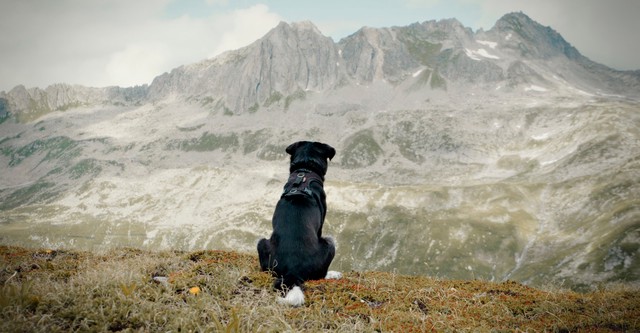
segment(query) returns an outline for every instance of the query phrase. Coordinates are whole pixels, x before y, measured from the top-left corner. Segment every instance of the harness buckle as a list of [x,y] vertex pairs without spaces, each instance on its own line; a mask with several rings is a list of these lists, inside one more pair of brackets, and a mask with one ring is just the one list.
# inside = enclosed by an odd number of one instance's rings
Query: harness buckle
[[297,177],[293,184],[293,185],[297,186],[305,182],[306,180],[305,175],[306,174],[302,172],[297,174]]

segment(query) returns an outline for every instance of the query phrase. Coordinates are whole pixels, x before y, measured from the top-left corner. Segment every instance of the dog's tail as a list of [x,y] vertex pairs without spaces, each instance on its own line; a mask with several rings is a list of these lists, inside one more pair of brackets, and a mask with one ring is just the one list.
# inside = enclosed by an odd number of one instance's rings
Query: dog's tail
[[278,277],[274,282],[274,288],[284,291],[286,291],[285,297],[277,297],[277,303],[280,304],[293,306],[295,307],[303,305],[305,301],[304,293],[302,289],[303,284],[303,280],[299,278],[288,275],[283,277]]

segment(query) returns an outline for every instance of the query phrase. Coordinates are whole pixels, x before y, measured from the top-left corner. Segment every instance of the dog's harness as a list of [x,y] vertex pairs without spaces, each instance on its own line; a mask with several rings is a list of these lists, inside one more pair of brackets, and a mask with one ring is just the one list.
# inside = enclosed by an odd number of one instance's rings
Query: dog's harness
[[303,196],[315,197],[313,191],[311,191],[310,186],[312,182],[319,182],[321,186],[323,182],[323,178],[316,173],[312,171],[305,169],[298,169],[290,174],[288,181],[285,185],[283,190],[282,197]]
[[323,184],[323,177],[314,172],[307,169],[298,169],[290,174],[288,181],[285,185],[281,198],[291,199],[298,198],[305,198],[313,199],[319,207],[322,216],[321,220],[324,221],[326,213],[326,206],[324,196],[324,191],[320,190],[321,193],[314,191],[310,188],[311,183],[318,182],[322,188]]

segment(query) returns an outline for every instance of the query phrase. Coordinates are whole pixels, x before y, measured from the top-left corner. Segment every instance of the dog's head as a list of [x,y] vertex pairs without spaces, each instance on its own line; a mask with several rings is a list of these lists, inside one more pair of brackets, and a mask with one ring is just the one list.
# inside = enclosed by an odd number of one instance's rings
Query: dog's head
[[298,169],[305,168],[315,172],[322,177],[327,173],[328,163],[327,159],[330,160],[334,157],[336,152],[334,148],[326,144],[318,142],[301,141],[291,144],[286,148],[286,152],[291,155],[290,172],[294,172]]

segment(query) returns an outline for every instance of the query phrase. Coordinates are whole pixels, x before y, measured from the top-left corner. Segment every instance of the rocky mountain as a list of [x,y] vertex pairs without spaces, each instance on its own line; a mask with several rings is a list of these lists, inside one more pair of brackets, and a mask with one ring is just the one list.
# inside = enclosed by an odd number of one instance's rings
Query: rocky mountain
[[339,270],[383,270],[457,278],[512,279],[532,284],[552,283],[580,289],[602,282],[640,282],[640,205],[640,162],[639,72],[614,70],[588,60],[551,28],[539,25],[520,12],[503,16],[490,31],[473,31],[454,19],[416,23],[404,27],[364,28],[336,43],[320,33],[311,22],[281,23],[261,39],[245,47],[159,75],[149,86],[93,88],[60,84],[45,89],[18,87],[0,94],[0,243],[100,250],[118,246],[171,249],[229,249],[254,252],[255,240],[269,234],[271,214],[288,174],[286,146],[297,140],[319,140],[333,145],[338,153],[331,164],[325,186],[329,205],[325,233],[334,235],[339,245],[334,267]]
[[12,113],[18,121],[25,122],[34,120],[48,113],[56,111],[63,111],[81,106],[106,104],[117,105],[124,105],[139,104],[146,100],[148,86],[141,86],[126,88],[115,87],[99,88],[92,88],[77,85],[73,86],[65,84],[54,84],[45,89],[35,88],[28,89],[21,85],[15,87],[7,93],[0,91],[0,118],[4,112],[5,116]]
[[489,31],[474,32],[454,19],[416,23],[403,27],[379,28],[364,28],[336,43],[321,33],[311,22],[281,23],[262,38],[248,46],[198,63],[182,66],[156,77],[150,86],[94,88],[56,84],[45,89],[18,87],[0,95],[5,110],[17,115],[31,114],[24,119],[31,119],[48,112],[84,105],[105,104],[128,105],[162,100],[171,96],[211,103],[218,109],[237,114],[270,107],[276,101],[284,100],[286,107],[309,91],[326,93],[350,86],[385,82],[388,90],[411,95],[416,91],[444,90],[454,94],[467,91],[469,85],[484,89],[485,95],[501,89],[507,97],[515,90],[539,90],[601,95],[614,94],[638,98],[640,89],[640,75],[638,71],[617,71],[591,61],[582,55],[552,28],[542,26],[521,12],[504,15]]
[[151,99],[161,99],[173,94],[201,99],[213,99],[217,106],[235,113],[240,113],[262,107],[269,107],[274,100],[285,99],[292,100],[308,91],[327,92],[350,86],[386,82],[389,90],[397,90],[406,93],[424,90],[446,90],[453,94],[466,91],[469,84],[490,91],[503,88],[509,95],[513,89],[569,90],[580,93],[630,95],[637,99],[640,88],[640,77],[637,72],[616,71],[593,62],[582,55],[551,28],[542,26],[520,12],[503,16],[490,31],[475,33],[454,19],[416,23],[409,26],[377,29],[364,28],[336,43],[324,36],[309,22],[290,24],[282,23],[261,39],[241,50],[231,51],[220,57],[176,69],[155,79],[149,90]]

